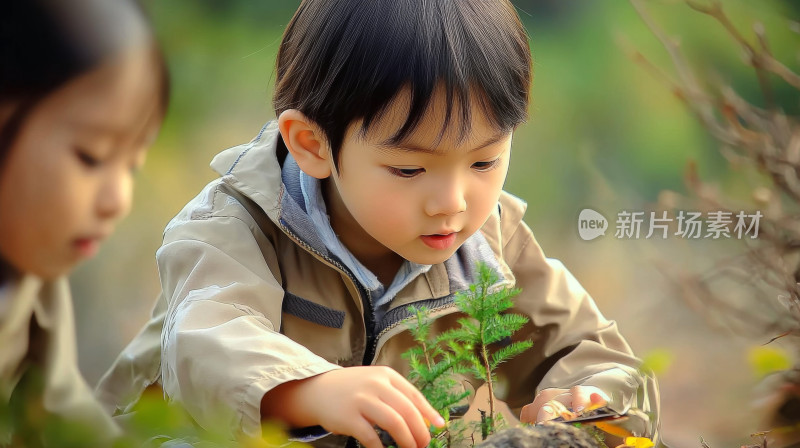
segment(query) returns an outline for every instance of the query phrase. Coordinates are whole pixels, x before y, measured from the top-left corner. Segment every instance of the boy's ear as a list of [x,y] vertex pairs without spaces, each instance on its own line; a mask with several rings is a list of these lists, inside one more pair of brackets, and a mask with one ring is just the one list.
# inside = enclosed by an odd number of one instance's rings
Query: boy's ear
[[314,122],[299,111],[294,109],[290,109],[281,113],[278,119],[278,126],[285,145],[303,172],[311,176],[320,179],[328,178],[331,174],[331,166],[329,162],[330,151],[326,140],[320,129]]

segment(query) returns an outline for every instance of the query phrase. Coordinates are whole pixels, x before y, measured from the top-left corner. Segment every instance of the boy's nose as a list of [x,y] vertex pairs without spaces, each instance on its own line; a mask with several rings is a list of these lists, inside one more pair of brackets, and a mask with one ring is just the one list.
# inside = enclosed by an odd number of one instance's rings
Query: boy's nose
[[130,211],[132,199],[132,181],[131,176],[126,173],[117,173],[108,176],[106,180],[102,185],[97,195],[96,209],[99,216],[106,219],[119,219],[127,215]]
[[434,188],[425,205],[425,212],[430,216],[435,216],[439,215],[450,216],[466,211],[467,205],[463,189],[455,183],[448,183]]

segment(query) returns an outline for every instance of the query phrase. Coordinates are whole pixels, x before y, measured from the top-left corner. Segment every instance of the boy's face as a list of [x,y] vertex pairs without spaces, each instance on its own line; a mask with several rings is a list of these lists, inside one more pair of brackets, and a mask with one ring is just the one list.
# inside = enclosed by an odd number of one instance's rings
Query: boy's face
[[359,138],[360,122],[350,125],[341,149],[338,174],[331,175],[332,185],[326,185],[326,200],[333,228],[343,242],[361,262],[374,271],[372,264],[395,254],[419,264],[436,264],[448,259],[470,236],[480,229],[495,208],[507,173],[511,146],[511,132],[498,131],[491,126],[476,103],[472,105],[472,118],[467,137],[459,141],[458,107],[453,109],[454,117],[441,140],[436,142],[446,115],[443,95],[437,94],[432,101],[433,105],[414,133],[398,147],[383,143],[401,127],[406,117],[407,108],[402,100],[396,101],[383,120],[373,125],[365,139]]

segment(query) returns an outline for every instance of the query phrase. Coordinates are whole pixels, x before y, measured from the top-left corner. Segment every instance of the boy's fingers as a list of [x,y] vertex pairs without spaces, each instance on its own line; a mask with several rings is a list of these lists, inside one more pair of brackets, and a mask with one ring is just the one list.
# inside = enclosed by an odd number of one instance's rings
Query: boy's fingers
[[539,422],[538,416],[542,406],[554,397],[568,391],[565,389],[560,389],[555,388],[551,389],[545,389],[539,392],[532,403],[523,407],[520,416],[520,421],[523,423],[534,423]]
[[590,401],[592,406],[604,406],[608,404],[608,400],[598,393],[592,393],[590,396]]
[[521,409],[521,412],[519,418],[521,423],[534,423],[537,415],[533,412],[538,412],[538,408],[534,409],[533,403],[530,404],[526,405]]
[[536,423],[548,421],[556,418],[557,416],[556,412],[552,405],[546,404],[540,408],[537,415],[536,419]]
[[383,448],[383,445],[376,431],[367,421],[362,418],[359,418],[354,421],[349,435],[350,435],[357,439],[366,448]]
[[590,396],[592,392],[585,387],[581,386],[576,386],[569,389],[572,396],[571,405],[574,412],[582,412],[585,408],[591,404]]
[[573,409],[574,403],[574,398],[570,392],[565,392],[555,396],[549,401],[556,406],[556,412],[563,410]]
[[591,386],[576,386],[569,389],[546,389],[540,392],[532,403],[523,407],[520,416],[521,423],[536,423],[553,419],[566,414],[572,414],[569,410],[577,413],[584,411],[589,405],[600,406],[605,405],[608,399],[605,393],[597,387]]
[[549,407],[554,415],[555,416],[552,418],[561,417],[565,419],[570,419],[573,414],[566,403],[571,403],[571,396],[568,394],[563,394],[556,397],[545,405],[545,407]]
[[560,417],[567,418],[570,413],[566,405],[563,404],[559,399],[564,399],[562,397],[569,394],[561,394],[543,405],[537,415],[537,423],[554,419]]
[[598,394],[601,398],[607,402],[610,401],[610,398],[608,394],[607,394],[602,390],[598,388],[593,388],[595,389],[594,393]]
[[[400,377],[398,381],[397,379],[392,379],[391,384],[407,397],[421,414],[424,419],[437,427],[441,427],[444,426],[445,422],[443,418],[430,404],[421,392],[414,386],[404,378]],[[426,426],[426,433],[427,431],[427,423]]]
[[416,446],[427,446],[430,440],[430,432],[421,411],[410,398],[405,395],[400,391],[394,389],[387,392],[380,397],[382,401],[398,414],[402,419],[404,424],[409,430],[416,442]]
[[[380,400],[373,400],[365,408],[363,414],[365,418],[390,434],[399,448],[417,448],[418,446],[415,439],[406,422],[401,415],[396,412],[391,406]],[[379,441],[379,446],[383,445]]]

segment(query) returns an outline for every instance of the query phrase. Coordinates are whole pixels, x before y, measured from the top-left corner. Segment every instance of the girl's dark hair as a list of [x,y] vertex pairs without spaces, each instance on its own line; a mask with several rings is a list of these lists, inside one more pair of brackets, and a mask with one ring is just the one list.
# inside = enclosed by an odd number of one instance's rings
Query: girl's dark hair
[[7,2],[0,16],[0,107],[13,106],[9,116],[0,116],[0,169],[17,135],[29,114],[43,98],[68,82],[129,47],[144,43],[152,46],[155,75],[160,78],[159,104],[163,115],[169,95],[169,81],[163,56],[152,38],[145,16],[136,0],[25,0]]
[[532,76],[531,58],[527,35],[512,4],[507,0],[303,0],[284,33],[276,63],[277,74],[273,102],[276,116],[288,109],[297,109],[315,122],[325,134],[336,162],[348,125],[362,118],[361,137],[365,136],[371,124],[381,119],[391,102],[406,88],[410,94],[409,112],[405,123],[390,139],[389,144],[399,144],[414,131],[425,114],[435,89],[443,86],[446,100],[445,122],[438,138],[443,136],[452,117],[454,107],[458,108],[460,139],[468,134],[471,117],[471,100],[477,103],[492,125],[499,130],[510,130],[526,120]]

